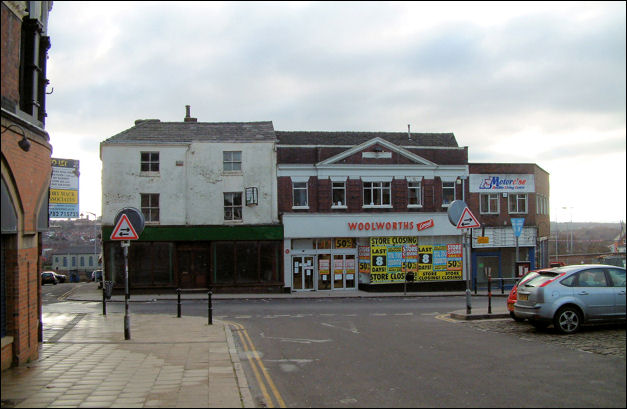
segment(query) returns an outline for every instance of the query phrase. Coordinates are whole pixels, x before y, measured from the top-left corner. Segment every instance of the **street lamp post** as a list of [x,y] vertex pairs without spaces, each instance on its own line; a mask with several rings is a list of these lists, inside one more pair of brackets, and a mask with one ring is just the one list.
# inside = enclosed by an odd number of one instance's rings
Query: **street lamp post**
[[[95,265],[97,268],[98,264],[98,257],[97,246],[98,242],[97,233],[97,216],[95,213],[91,212],[85,212],[81,214],[81,216],[85,216],[89,221],[88,215],[87,217],[88,214],[93,216],[94,218],[94,251]],[[101,277],[101,285],[104,286],[104,271]]]

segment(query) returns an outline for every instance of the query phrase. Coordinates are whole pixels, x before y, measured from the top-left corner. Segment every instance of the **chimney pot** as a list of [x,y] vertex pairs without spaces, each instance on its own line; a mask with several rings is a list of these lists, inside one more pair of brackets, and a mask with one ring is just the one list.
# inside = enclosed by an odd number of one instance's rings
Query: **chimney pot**
[[197,118],[194,118],[190,117],[190,105],[186,105],[186,115],[184,119],[184,122],[197,122]]

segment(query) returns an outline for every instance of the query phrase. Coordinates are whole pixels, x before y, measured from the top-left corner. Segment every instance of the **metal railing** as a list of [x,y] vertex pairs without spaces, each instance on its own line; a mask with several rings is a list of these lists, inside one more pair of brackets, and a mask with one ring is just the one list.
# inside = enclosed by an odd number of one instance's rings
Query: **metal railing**
[[196,293],[207,292],[208,298],[208,325],[212,325],[213,321],[212,317],[213,315],[212,300],[212,291],[209,289],[183,289],[179,288],[176,290],[177,294],[177,317],[180,318],[182,314],[181,309],[182,311],[181,297],[181,293],[185,292],[188,293]]

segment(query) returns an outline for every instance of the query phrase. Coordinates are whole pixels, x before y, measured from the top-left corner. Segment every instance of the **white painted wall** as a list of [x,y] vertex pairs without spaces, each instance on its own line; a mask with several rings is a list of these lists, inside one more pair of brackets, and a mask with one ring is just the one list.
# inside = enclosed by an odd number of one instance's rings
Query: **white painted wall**
[[[140,193],[160,193],[160,225],[233,225],[278,223],[277,204],[276,153],[272,142],[233,143],[211,142],[195,142],[190,144],[168,145],[101,145],[102,175],[102,207],[103,223],[111,225],[117,212],[124,207],[141,207]],[[223,192],[242,192],[243,202],[243,221],[224,221]],[[140,152],[160,152],[160,171],[156,174],[140,173]],[[223,172],[223,151],[242,151],[242,172]],[[258,206],[245,206],[245,187],[257,187],[259,195]],[[177,161],[183,164],[177,167]]]

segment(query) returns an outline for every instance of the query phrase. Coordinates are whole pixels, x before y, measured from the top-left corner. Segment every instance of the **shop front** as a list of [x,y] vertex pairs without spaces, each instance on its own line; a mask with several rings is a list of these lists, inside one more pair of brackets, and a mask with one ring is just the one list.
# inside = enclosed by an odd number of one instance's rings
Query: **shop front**
[[284,270],[285,287],[292,291],[323,291],[346,290],[395,291],[404,285],[407,273],[412,273],[416,283],[411,285],[413,289],[429,290],[465,288],[463,269],[461,232],[451,225],[445,213],[396,213],[383,215],[363,214],[338,215],[318,214],[291,214],[283,216],[284,234]]

